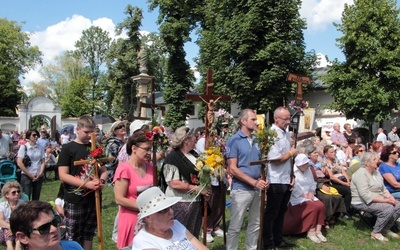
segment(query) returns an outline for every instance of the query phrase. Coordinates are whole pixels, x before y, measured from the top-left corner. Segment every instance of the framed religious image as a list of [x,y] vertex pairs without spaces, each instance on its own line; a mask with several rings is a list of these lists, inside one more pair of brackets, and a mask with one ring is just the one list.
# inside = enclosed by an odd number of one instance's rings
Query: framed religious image
[[315,109],[313,108],[308,108],[310,109],[305,109],[303,110],[304,116],[301,116],[300,119],[299,129],[299,133],[305,132],[312,131],[315,117]]
[[259,125],[259,129],[264,129],[265,123],[265,115],[263,114],[258,114],[257,117],[257,121]]

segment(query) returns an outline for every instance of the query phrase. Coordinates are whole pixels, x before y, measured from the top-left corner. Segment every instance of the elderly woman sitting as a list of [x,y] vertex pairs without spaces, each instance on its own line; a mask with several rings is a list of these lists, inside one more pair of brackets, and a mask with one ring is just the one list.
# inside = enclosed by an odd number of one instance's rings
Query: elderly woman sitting
[[142,222],[144,226],[134,238],[132,250],[153,249],[194,249],[209,249],[196,238],[178,221],[174,219],[174,212],[171,207],[173,205],[180,201],[182,197],[166,197],[162,191],[157,187],[151,187],[140,194],[137,199],[137,204],[140,210],[139,217],[139,226]]
[[365,211],[375,215],[377,219],[370,237],[380,241],[388,241],[388,239],[381,234],[394,238],[400,238],[400,236],[390,230],[400,215],[400,202],[395,200],[393,196],[389,192],[384,185],[382,177],[377,170],[377,163],[379,159],[379,155],[377,153],[367,152],[362,156],[361,161],[362,166],[358,171],[353,174],[351,185],[352,201],[352,205],[355,209]]
[[321,232],[321,229],[325,219],[325,209],[324,204],[315,197],[315,192],[317,183],[314,180],[313,175],[310,169],[309,158],[304,154],[299,154],[295,159],[294,173],[296,180],[289,202],[288,209],[285,214],[283,230],[284,234],[298,234],[306,232],[309,239],[316,243],[326,242],[327,240]]

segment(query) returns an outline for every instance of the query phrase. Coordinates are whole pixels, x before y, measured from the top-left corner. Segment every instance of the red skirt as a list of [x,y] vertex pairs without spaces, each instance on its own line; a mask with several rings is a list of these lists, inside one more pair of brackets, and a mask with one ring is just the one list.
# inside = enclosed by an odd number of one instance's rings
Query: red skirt
[[283,233],[286,235],[296,234],[300,234],[308,231],[313,228],[314,228],[318,225],[324,225],[325,215],[325,209],[324,205],[321,201],[317,200],[318,201],[308,201],[292,206],[290,202],[289,203],[288,208],[285,214],[284,219]]

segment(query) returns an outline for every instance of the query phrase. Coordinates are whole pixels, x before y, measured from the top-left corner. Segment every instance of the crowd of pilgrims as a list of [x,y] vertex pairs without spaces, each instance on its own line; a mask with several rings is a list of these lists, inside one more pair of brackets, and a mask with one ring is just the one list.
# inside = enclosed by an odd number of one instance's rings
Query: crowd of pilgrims
[[[112,238],[118,249],[145,249],[148,240],[165,248],[168,244],[183,245],[182,249],[208,249],[198,240],[203,223],[207,224],[207,243],[213,242],[214,237],[223,237],[224,233],[221,222],[227,205],[223,196],[230,190],[231,177],[228,170],[226,177],[220,181],[213,182],[210,188],[204,189],[191,178],[197,173],[195,167],[197,157],[204,152],[205,142],[204,130],[199,129],[194,132],[186,127],[179,127],[169,135],[170,147],[167,151],[158,150],[155,155],[159,174],[159,182],[167,183],[162,190],[153,188],[152,141],[146,134],[152,130],[151,125],[138,121],[131,123],[129,129],[125,121],[114,122],[107,136],[96,127],[97,140],[103,144],[107,156],[114,156],[114,160],[105,164],[108,179],[102,180],[102,185],[113,189],[118,211],[115,218]],[[284,216],[283,235],[290,235],[307,233],[307,238],[316,243],[329,241],[321,234],[315,234],[323,229],[328,230],[340,220],[350,219],[354,216],[367,212],[377,218],[370,237],[380,241],[388,241],[388,238],[400,238],[396,231],[396,222],[400,214],[400,141],[380,140],[367,144],[353,133],[348,123],[344,127],[345,131],[341,132],[339,124],[334,124],[334,130],[320,137],[316,135],[292,145],[297,148],[298,154],[293,157],[293,175],[295,179],[288,206]],[[10,232],[9,220],[12,212],[19,204],[31,200],[39,200],[43,178],[46,168],[53,167],[58,174],[56,167],[60,146],[52,140],[48,140],[47,145],[37,146],[38,138],[45,138],[46,133],[42,131],[42,137],[36,129],[29,129],[17,143],[20,147],[17,153],[17,163],[22,173],[19,181],[3,187],[0,208],[0,242],[10,248],[17,239]],[[57,214],[64,218],[64,188],[62,183],[54,205]],[[29,168],[21,164],[26,150],[31,158],[32,164]],[[73,138],[67,133],[69,139],[63,139],[61,147],[77,139],[72,130]],[[203,221],[203,209],[209,209],[208,221]],[[145,198],[137,198],[144,192],[148,192]],[[208,208],[203,208],[204,200],[208,201]],[[154,210],[149,209],[149,204],[154,204]],[[177,242],[165,240],[171,238]],[[292,136],[291,144],[295,141]]]

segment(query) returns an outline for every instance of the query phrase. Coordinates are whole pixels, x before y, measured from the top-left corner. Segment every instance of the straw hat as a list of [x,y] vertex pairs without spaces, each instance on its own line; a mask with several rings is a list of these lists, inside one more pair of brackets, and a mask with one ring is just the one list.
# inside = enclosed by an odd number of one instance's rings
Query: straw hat
[[193,135],[193,129],[191,129],[185,126],[183,126],[176,129],[174,134],[171,140],[171,145],[173,148],[177,148],[181,146],[183,142],[189,135]]
[[111,126],[110,131],[111,134],[114,134],[114,131],[116,128],[117,127],[121,124],[127,125],[125,124],[128,122],[124,121],[118,121],[114,122]]
[[144,218],[148,216],[156,213],[175,204],[181,200],[181,197],[166,197],[164,193],[157,187],[151,187],[140,194],[137,199],[137,204],[139,208],[140,213],[138,215],[138,220],[142,220]]

